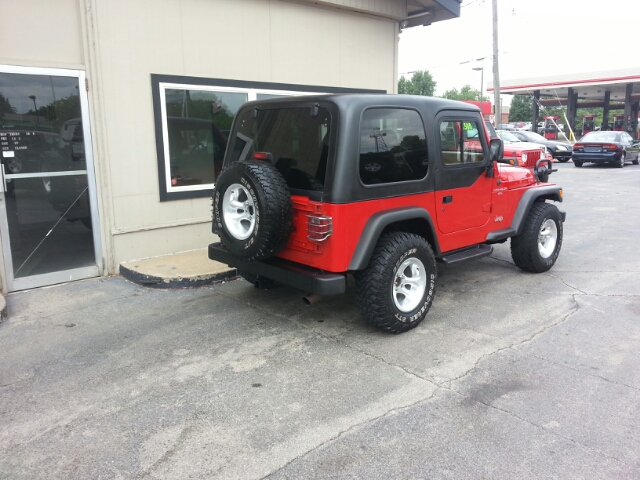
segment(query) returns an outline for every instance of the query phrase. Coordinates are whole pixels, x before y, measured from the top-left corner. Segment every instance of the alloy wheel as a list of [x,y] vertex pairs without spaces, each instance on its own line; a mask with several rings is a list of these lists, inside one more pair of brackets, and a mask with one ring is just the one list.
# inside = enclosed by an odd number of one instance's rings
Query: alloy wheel
[[392,294],[395,306],[402,312],[410,312],[416,308],[423,299],[427,283],[427,277],[426,270],[423,263],[417,258],[413,257],[409,257],[397,268],[394,274],[394,279],[392,287]]
[[538,236],[538,249],[541,257],[546,259],[550,257],[553,253],[557,242],[558,234],[557,226],[554,220],[550,219],[546,219],[542,224]]
[[255,205],[252,197],[244,186],[234,182],[225,192],[223,200],[222,207],[224,222],[231,235],[238,240],[245,240],[251,236],[255,227]]

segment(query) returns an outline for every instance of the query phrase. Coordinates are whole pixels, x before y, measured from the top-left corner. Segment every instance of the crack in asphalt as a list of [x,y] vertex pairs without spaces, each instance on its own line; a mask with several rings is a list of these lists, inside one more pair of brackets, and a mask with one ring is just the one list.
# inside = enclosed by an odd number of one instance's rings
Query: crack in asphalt
[[191,432],[194,428],[192,424],[187,424],[181,431],[172,446],[161,455],[153,464],[148,467],[143,471],[137,474],[134,478],[138,479],[142,479],[149,476],[155,468],[171,458],[177,451],[181,446],[186,438]]
[[[342,346],[350,350],[379,361],[389,366],[400,370],[409,376],[429,383],[438,388],[439,385],[430,380],[415,373],[400,365],[389,362],[383,358],[366,351],[357,348],[353,345],[346,343],[340,338],[322,331],[309,325],[304,324],[293,318],[284,314],[274,313],[264,309],[257,305],[244,301],[247,305],[261,312],[281,318],[290,322],[306,330],[313,332]],[[237,301],[238,299],[232,296],[229,296]]]
[[[35,315],[39,321],[49,319],[54,317],[71,313],[77,313],[86,310],[95,311],[97,307],[132,298],[153,293],[153,290],[148,288],[144,289],[136,289],[130,294],[128,294],[106,299],[102,301],[96,301],[90,305],[83,307],[76,307],[65,310],[56,311],[46,315],[45,312],[29,312],[29,314],[24,314],[16,316],[12,313],[11,318],[11,324],[20,324],[25,322]],[[11,297],[17,295],[24,294],[30,292],[29,290],[25,291],[11,293],[7,297],[7,306],[11,301]],[[56,285],[56,287],[63,286],[66,284]],[[31,302],[35,304],[40,302]]]
[[[563,324],[581,308],[576,296],[580,295],[591,296],[621,296],[619,295],[595,295],[586,293],[568,284],[559,277],[552,275],[567,286],[579,292],[571,295],[575,308],[565,314],[557,321],[540,329],[524,339],[481,356],[476,360],[471,368],[457,377],[439,384],[412,371],[403,366],[388,361],[384,358],[358,348],[337,337],[300,322],[291,316],[267,311],[256,305],[249,302],[244,302],[251,307],[262,312],[282,318],[304,329],[322,336],[348,349],[366,356],[401,371],[410,377],[429,383],[435,387],[431,394],[410,404],[391,408],[378,416],[356,423],[342,430],[313,447],[291,459],[281,466],[261,478],[263,480],[275,475],[295,462],[300,460],[332,443],[356,429],[369,425],[397,412],[409,409],[432,399],[442,391],[448,391],[465,398],[471,398],[452,389],[453,383],[462,379],[476,370],[482,361],[503,351],[510,349],[520,354],[516,347],[531,342],[549,330]],[[561,438],[627,466],[633,466],[622,460],[583,443],[537,424],[505,409],[485,403],[476,399],[472,400],[494,410],[499,411],[552,435]],[[579,373],[585,373],[593,377],[636,390],[637,388],[582,371],[575,370]],[[511,263],[500,259],[495,259],[507,263]]]
[[[559,367],[569,369],[577,373],[584,374],[594,378],[599,379],[618,386],[625,387],[635,390],[640,392],[640,388],[620,382],[598,375],[570,366],[572,365],[562,364],[557,362],[534,354],[529,354],[533,357]],[[589,365],[579,364],[585,367],[589,367]]]
[[567,283],[564,279],[557,275],[552,274],[550,273],[549,275],[554,278],[558,279],[561,282],[566,286],[572,289],[576,290],[582,294],[587,295],[589,295],[587,293],[581,290],[574,286]]
[[346,429],[342,430],[332,437],[327,439],[314,447],[292,459],[282,466],[262,477],[260,480],[266,479],[276,474],[296,461],[305,457],[320,449],[326,445],[335,441],[354,430],[366,425],[374,423],[384,418],[400,411],[409,409],[432,398],[441,390],[440,387],[437,387],[429,396],[420,399],[410,404],[396,407],[390,409],[378,416],[352,425]]
[[492,409],[503,413],[522,422],[542,430],[547,433],[569,441],[601,455],[605,457],[616,461],[624,465],[631,467],[635,467],[636,466],[604,452],[598,449],[583,443],[568,436],[563,435],[555,431],[548,429],[541,425],[536,424],[536,423],[521,417],[510,411],[484,402],[477,399],[472,399],[468,396],[464,394],[450,390],[452,392],[463,398],[471,400]]
[[550,329],[560,325],[565,322],[574,314],[579,310],[579,305],[575,297],[576,294],[572,294],[572,298],[575,305],[574,309],[566,314],[558,321],[546,326],[535,332],[531,336],[513,344],[499,348],[492,352],[483,355],[479,357],[471,368],[462,374],[443,383],[449,390],[453,383],[463,378],[473,372],[483,360],[503,351],[508,349],[512,349],[517,351],[516,347],[530,342]]

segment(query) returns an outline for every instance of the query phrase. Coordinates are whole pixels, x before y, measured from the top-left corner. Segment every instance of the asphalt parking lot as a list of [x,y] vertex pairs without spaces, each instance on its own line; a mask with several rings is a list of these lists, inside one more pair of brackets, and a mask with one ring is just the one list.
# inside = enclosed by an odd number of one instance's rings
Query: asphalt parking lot
[[496,246],[493,256],[454,267],[440,267],[435,299],[427,320],[407,334],[389,335],[362,324],[352,291],[306,307],[299,292],[283,288],[263,292],[240,280],[198,289],[150,290],[117,277],[95,279],[8,295],[9,318],[0,328],[0,479],[372,478],[495,479],[640,479],[640,166],[627,165],[624,169],[587,165],[580,169],[561,163],[551,179],[564,187],[567,216],[562,252],[553,270],[537,276],[519,271],[511,261],[508,243]]

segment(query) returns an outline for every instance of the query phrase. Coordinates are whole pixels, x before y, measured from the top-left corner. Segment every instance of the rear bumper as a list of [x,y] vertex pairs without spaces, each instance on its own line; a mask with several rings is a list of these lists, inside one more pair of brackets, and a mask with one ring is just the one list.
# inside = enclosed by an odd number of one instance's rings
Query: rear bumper
[[616,152],[606,153],[587,153],[573,152],[573,161],[600,163],[611,163],[609,162],[619,161],[621,154]]
[[568,159],[572,157],[572,151],[557,151],[553,153],[553,158],[556,159]]
[[236,258],[220,243],[213,243],[208,246],[208,258],[223,263],[242,271],[271,279],[277,282],[300,290],[306,293],[321,295],[331,295],[344,293],[346,289],[346,274],[338,273],[329,273],[297,264],[275,257],[260,261],[244,261]]

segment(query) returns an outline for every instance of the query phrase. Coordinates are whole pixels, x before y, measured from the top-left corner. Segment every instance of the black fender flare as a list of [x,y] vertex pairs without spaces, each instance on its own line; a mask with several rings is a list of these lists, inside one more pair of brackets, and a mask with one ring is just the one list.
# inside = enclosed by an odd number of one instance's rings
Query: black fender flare
[[[506,239],[513,236],[518,235],[522,232],[527,217],[534,203],[540,199],[561,202],[563,201],[562,191],[561,187],[554,185],[547,185],[529,189],[524,192],[519,202],[510,227],[505,229],[490,232],[487,236],[486,243],[495,243]],[[566,217],[566,212],[561,212],[563,223]]]
[[422,219],[426,221],[429,226],[434,244],[432,246],[437,256],[440,252],[439,244],[431,216],[428,211],[420,207],[402,207],[377,213],[371,216],[367,222],[363,230],[348,267],[349,271],[355,271],[364,269],[368,264],[374,249],[383,231],[387,226],[397,222],[415,219]]

